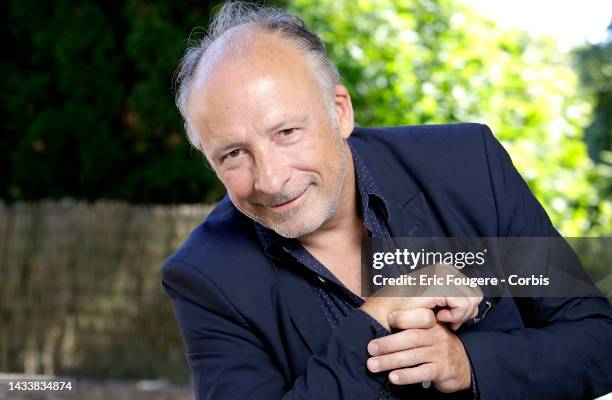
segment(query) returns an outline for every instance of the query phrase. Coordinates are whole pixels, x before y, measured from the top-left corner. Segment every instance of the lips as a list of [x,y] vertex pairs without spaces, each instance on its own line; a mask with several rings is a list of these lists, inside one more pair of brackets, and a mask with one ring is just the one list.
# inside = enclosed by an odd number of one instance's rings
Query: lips
[[303,198],[307,191],[309,190],[310,186],[308,186],[303,192],[296,197],[291,200],[287,201],[287,202],[272,206],[270,206],[271,209],[277,212],[281,212],[286,210],[294,206],[299,200]]

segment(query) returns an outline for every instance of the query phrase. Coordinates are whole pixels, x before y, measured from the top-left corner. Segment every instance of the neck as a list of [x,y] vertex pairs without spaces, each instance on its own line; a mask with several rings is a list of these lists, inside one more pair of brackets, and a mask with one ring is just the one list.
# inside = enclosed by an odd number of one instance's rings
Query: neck
[[327,221],[316,231],[297,239],[307,249],[318,251],[325,251],[361,245],[361,240],[365,233],[365,228],[363,224],[363,219],[359,203],[357,186],[355,176],[355,169],[351,151],[349,146],[345,144],[347,148],[347,172],[341,194],[340,200],[334,216]]

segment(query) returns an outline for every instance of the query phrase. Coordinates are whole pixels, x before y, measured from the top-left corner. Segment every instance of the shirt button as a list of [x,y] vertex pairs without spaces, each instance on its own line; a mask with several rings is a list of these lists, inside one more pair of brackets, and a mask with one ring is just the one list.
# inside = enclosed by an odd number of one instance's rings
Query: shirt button
[[424,389],[427,389],[431,387],[431,381],[423,381],[425,382],[421,382],[423,383],[421,384]]

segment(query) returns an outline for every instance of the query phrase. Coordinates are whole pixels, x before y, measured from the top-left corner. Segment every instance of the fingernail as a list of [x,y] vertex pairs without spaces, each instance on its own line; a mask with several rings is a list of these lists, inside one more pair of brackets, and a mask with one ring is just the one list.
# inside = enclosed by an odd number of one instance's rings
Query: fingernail
[[390,381],[396,384],[399,382],[399,377],[397,373],[394,372],[389,375],[389,377]]
[[371,341],[368,345],[368,351],[370,355],[377,355],[378,353],[379,347],[376,343],[372,342]]
[[379,368],[380,364],[379,364],[378,360],[374,359],[371,359],[368,361],[369,365],[369,369],[374,372],[376,372]]

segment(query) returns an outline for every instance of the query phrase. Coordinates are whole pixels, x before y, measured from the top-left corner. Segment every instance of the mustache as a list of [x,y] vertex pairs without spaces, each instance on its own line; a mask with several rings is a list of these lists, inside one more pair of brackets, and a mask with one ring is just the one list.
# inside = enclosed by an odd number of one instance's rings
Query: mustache
[[269,207],[274,207],[288,202],[295,199],[305,193],[306,191],[314,182],[309,181],[301,190],[294,191],[288,192],[281,192],[270,195],[263,196],[257,195],[252,196],[249,200],[251,204]]

